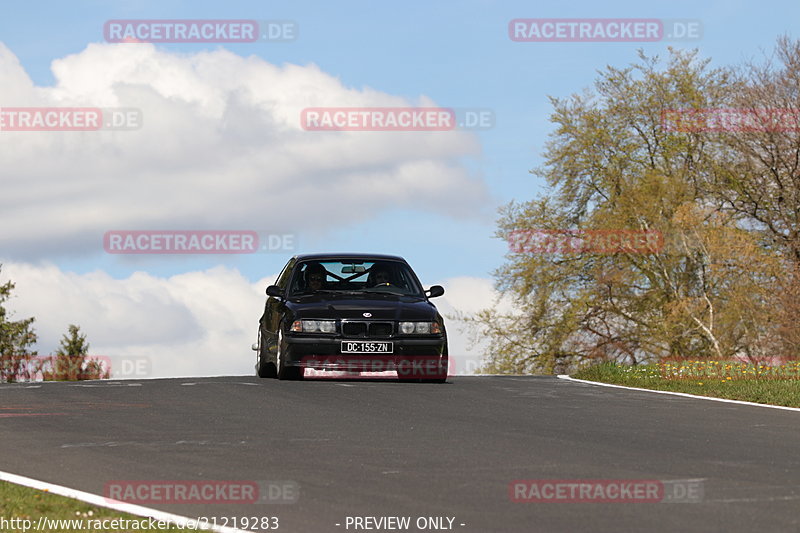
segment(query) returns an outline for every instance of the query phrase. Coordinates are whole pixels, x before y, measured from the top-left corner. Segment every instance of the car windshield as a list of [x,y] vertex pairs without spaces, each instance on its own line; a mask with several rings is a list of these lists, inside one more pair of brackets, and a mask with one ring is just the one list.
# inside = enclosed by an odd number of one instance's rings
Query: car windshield
[[335,260],[309,261],[297,264],[291,283],[291,295],[300,295],[321,292],[388,294],[422,296],[422,290],[410,269],[406,264],[396,261],[356,260]]

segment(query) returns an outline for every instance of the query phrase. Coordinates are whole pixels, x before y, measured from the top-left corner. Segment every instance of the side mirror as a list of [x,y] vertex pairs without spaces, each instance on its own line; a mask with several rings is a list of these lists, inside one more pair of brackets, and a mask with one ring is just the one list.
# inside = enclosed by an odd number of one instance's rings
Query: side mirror
[[276,285],[271,285],[266,288],[266,294],[269,296],[282,299],[284,295],[284,291]]
[[443,287],[438,285],[434,285],[429,288],[426,292],[427,293],[429,298],[433,298],[435,297],[442,296],[445,292],[444,288]]

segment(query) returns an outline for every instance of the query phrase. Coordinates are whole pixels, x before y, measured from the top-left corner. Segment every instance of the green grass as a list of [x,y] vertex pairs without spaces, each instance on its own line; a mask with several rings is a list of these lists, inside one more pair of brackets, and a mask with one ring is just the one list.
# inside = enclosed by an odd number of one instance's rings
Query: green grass
[[[0,481],[0,517],[6,520],[17,519],[27,519],[31,521],[28,531],[34,531],[41,516],[51,520],[83,520],[83,530],[65,524],[60,528],[46,527],[36,532],[68,532],[77,531],[101,533],[136,531],[148,531],[148,522],[145,518],[93,505],[77,500],[6,482]],[[93,520],[114,519],[139,520],[139,530],[135,526],[124,529],[90,529]],[[10,532],[23,531],[23,523],[18,521],[10,524],[0,525],[0,530]],[[176,527],[160,530],[155,527],[149,531],[192,531],[189,529],[180,529]]]
[[666,363],[631,366],[605,363],[589,367],[574,374],[574,378],[648,389],[670,391],[774,405],[800,407],[800,365],[793,363],[777,371],[766,367],[719,361],[675,361]]

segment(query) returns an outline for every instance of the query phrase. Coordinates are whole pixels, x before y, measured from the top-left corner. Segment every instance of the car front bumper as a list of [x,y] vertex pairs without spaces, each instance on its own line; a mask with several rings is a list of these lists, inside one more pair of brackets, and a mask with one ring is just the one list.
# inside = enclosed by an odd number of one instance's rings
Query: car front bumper
[[[396,338],[370,339],[333,336],[324,338],[293,336],[285,338],[284,353],[285,365],[289,366],[322,370],[361,372],[397,371],[401,375],[432,375],[437,376],[447,372],[448,361],[446,336],[438,336],[431,338]],[[391,342],[393,346],[393,353],[341,353],[341,343],[356,340],[372,342]]]

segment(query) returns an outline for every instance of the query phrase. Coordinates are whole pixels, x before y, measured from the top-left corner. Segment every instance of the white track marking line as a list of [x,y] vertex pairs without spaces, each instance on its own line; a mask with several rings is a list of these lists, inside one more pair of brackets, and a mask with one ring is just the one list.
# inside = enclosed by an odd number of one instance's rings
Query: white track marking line
[[686,393],[632,387],[620,385],[584,380],[573,378],[567,375],[558,375],[557,377],[564,380],[601,386],[648,392],[653,393],[663,394],[693,398],[728,403],[777,409],[800,412],[800,408],[758,403],[745,401],[697,395]]
[[161,521],[165,521],[185,527],[191,524],[195,525],[196,530],[216,531],[222,533],[253,533],[249,531],[227,527],[202,524],[193,519],[186,517],[137,505],[121,502],[93,494],[6,472],[0,470],[0,481],[5,481],[16,484],[79,500],[90,504]]

